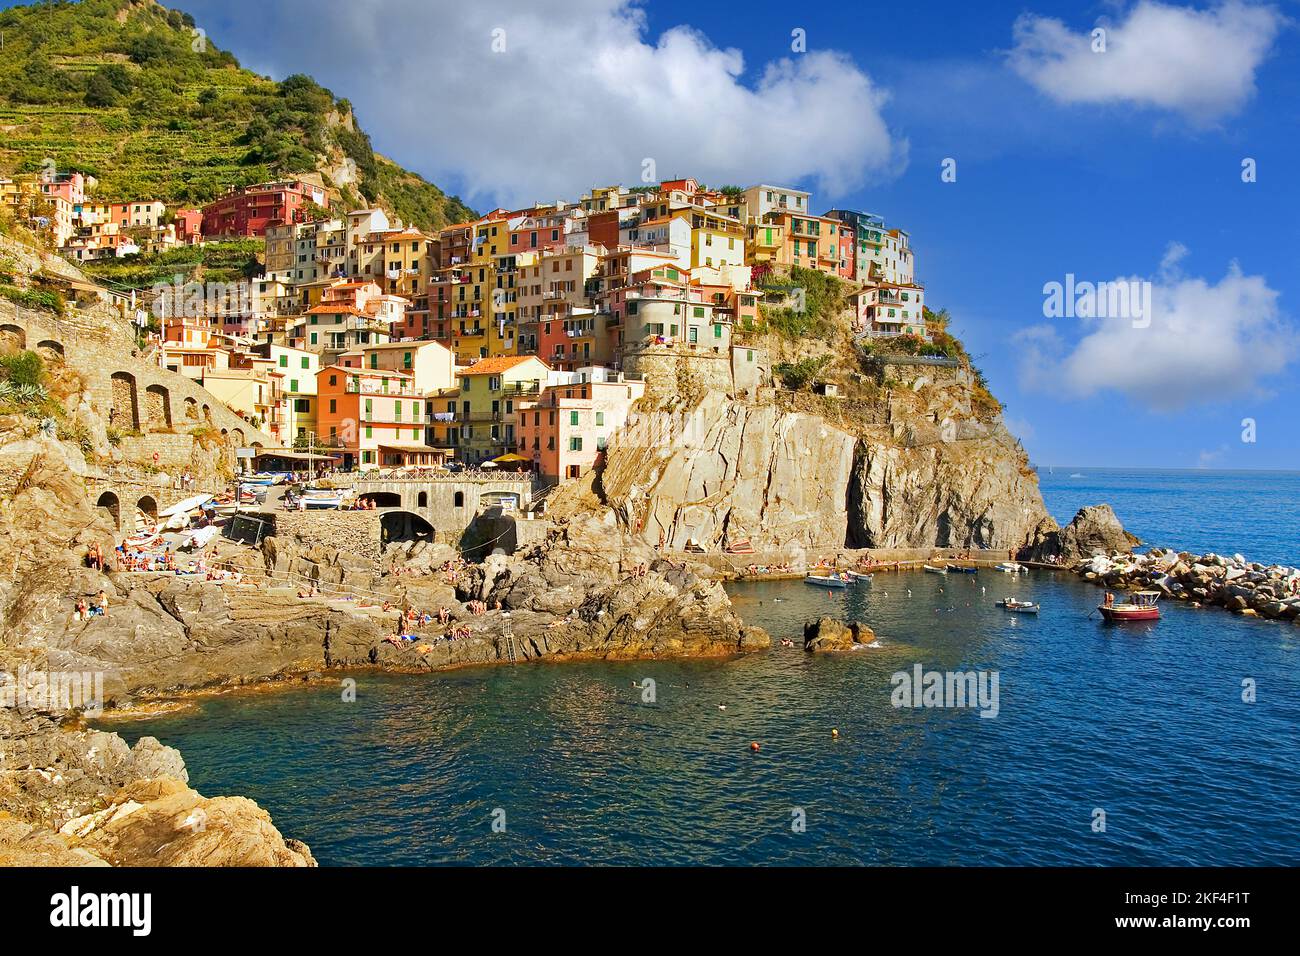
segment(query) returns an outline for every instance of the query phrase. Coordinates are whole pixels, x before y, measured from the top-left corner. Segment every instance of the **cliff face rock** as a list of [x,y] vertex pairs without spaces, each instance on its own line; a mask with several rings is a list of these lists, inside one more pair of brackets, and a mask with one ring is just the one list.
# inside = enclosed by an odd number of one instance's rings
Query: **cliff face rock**
[[865,440],[859,444],[848,488],[849,546],[870,548],[937,547],[1001,549],[1019,548],[1046,514],[1037,481],[1024,456],[1001,425],[958,431],[952,441],[936,440],[914,444]]
[[855,437],[809,414],[779,412],[775,405],[754,405],[732,401],[714,390],[688,413],[655,412],[641,417],[612,446],[600,482],[607,501],[644,540],[655,544],[662,533],[665,546],[680,551],[692,538],[713,548],[749,538],[756,548],[842,546],[847,532],[846,490],[854,462]]
[[0,709],[0,865],[99,866],[315,866],[310,850],[301,842],[283,839],[266,812],[251,801],[238,797],[205,798],[187,786],[188,775],[179,753],[146,736],[130,749],[117,734],[62,728],[54,715]]
[[641,416],[611,443],[597,489],[623,526],[646,541],[681,550],[693,539],[711,551],[748,538],[756,549],[791,553],[826,548],[859,547],[888,548],[924,547],[1021,548],[1046,514],[1036,480],[1021,449],[1001,425],[962,421],[952,425],[946,407],[918,412],[924,416],[900,425],[864,425],[852,431],[815,414],[734,400],[712,391],[689,413],[654,412]]
[[1103,504],[1081,508],[1070,523],[1063,528],[1046,526],[1038,530],[1025,552],[1028,560],[1043,560],[1056,556],[1065,564],[1097,554],[1129,551],[1140,542],[1137,537],[1125,531],[1110,505]]

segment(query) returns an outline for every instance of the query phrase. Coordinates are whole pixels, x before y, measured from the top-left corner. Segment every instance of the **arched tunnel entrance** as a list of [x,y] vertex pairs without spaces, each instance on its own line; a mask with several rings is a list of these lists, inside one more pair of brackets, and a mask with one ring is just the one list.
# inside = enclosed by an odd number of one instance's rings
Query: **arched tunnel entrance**
[[427,520],[413,513],[404,511],[392,511],[382,515],[380,523],[380,540],[383,545],[400,542],[434,541],[435,529]]
[[399,508],[403,505],[400,494],[389,492],[367,492],[358,496],[360,500],[367,503],[373,502],[376,508]]

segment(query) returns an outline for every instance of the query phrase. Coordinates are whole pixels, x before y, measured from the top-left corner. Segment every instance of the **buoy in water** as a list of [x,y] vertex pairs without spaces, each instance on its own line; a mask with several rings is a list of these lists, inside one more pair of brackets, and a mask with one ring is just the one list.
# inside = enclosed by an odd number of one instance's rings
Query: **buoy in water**
[[831,732],[832,739],[837,739],[839,735],[838,730],[833,728]]
[[756,742],[751,742],[750,747],[751,752],[758,752],[760,749],[760,745]]

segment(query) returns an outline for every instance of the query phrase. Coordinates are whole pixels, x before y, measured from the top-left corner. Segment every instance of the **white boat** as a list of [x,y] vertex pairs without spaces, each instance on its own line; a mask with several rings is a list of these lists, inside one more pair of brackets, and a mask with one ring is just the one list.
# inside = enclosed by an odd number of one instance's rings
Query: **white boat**
[[873,578],[873,574],[869,573],[853,571],[848,571],[847,574],[854,582],[865,581],[870,582]]
[[809,574],[804,579],[805,583],[815,585],[842,588],[847,588],[848,581],[838,576],[830,576]]
[[343,501],[342,496],[336,494],[330,495],[323,495],[307,495],[300,499],[307,510],[336,509],[342,506]]
[[995,570],[1005,573],[1028,573],[1028,568],[1015,562],[1002,562],[994,567]]
[[930,573],[945,575],[948,573],[948,569],[941,567],[937,567],[926,564],[924,567],[924,571]]
[[159,517],[164,518],[179,514],[187,514],[200,508],[215,497],[210,494],[202,494],[185,499],[170,507],[159,512]]
[[1017,613],[1026,613],[1035,614],[1039,613],[1040,605],[1033,602],[1020,601],[1012,598],[1007,598],[998,602],[998,605],[1006,610]]
[[203,548],[220,534],[220,529],[211,525],[192,532],[185,540],[185,546],[188,550],[195,551]]

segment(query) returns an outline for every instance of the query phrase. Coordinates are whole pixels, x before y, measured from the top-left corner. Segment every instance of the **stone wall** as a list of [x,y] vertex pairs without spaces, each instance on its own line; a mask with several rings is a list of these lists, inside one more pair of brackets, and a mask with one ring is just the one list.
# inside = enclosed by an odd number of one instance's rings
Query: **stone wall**
[[484,501],[485,495],[517,495],[519,508],[524,511],[531,503],[531,478],[507,479],[480,480],[466,479],[421,481],[399,480],[357,481],[353,489],[360,497],[373,499],[380,508],[397,507],[420,516],[432,525],[442,540],[451,535],[457,538],[492,501]]
[[[204,388],[184,376],[149,363],[136,353],[130,333],[108,315],[73,315],[65,319],[5,302],[0,308],[0,326],[19,330],[18,340],[24,347],[62,355],[66,362],[84,375],[90,410],[128,436],[123,445],[123,453],[139,461],[149,461],[155,449],[160,452],[160,467],[189,467],[194,443],[190,431],[204,424],[226,436],[228,464],[233,467],[235,446],[275,446],[269,435],[251,427]],[[149,436],[140,444],[126,444],[134,431]]]
[[626,374],[642,377],[646,383],[646,395],[648,402],[654,406],[662,406],[678,398],[690,403],[696,402],[708,391],[712,390],[730,394],[734,390],[730,350],[715,352],[706,347],[691,349],[685,346],[655,346],[625,353],[623,357],[623,369]]
[[308,545],[319,544],[363,558],[378,562],[382,553],[380,528],[383,513],[374,511],[281,511],[274,514],[275,536],[296,538]]

